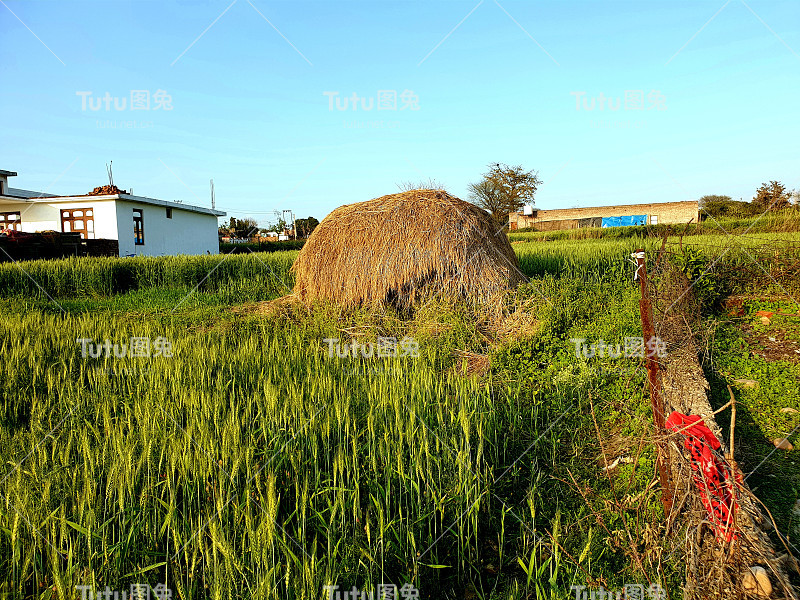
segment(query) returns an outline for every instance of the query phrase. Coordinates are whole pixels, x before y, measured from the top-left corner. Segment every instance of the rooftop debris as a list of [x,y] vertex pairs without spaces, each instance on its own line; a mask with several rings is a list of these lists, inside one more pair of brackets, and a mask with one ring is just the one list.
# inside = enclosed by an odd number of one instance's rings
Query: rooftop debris
[[107,185],[96,187],[89,193],[86,195],[93,196],[103,195],[120,194],[127,194],[127,191],[119,188],[115,185]]

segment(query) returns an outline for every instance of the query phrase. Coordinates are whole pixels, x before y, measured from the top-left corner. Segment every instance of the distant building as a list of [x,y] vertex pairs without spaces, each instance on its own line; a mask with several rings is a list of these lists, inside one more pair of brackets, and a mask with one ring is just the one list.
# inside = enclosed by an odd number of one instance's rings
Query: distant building
[[106,194],[59,196],[8,187],[8,177],[16,176],[16,172],[0,170],[0,230],[9,229],[25,232],[55,231],[80,233],[82,239],[102,239],[118,241],[118,252],[120,256],[138,255],[217,254],[219,250],[218,218],[226,213],[208,208],[138,196],[122,192]]
[[594,207],[527,211],[533,213],[528,215],[518,212],[511,213],[509,217],[509,230],[514,230],[526,228],[534,228],[541,231],[571,229],[586,227],[609,227],[631,225],[646,225],[686,223],[690,221],[697,223],[700,217],[698,200],[672,202]]

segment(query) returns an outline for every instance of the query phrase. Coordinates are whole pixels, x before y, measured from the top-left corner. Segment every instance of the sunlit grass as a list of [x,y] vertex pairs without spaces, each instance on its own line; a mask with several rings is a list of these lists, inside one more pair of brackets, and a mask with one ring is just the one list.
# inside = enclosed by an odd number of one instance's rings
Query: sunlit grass
[[15,296],[65,298],[84,297],[103,297],[135,290],[162,287],[192,288],[204,292],[214,292],[231,297],[238,297],[240,301],[269,299],[286,293],[294,285],[288,272],[298,252],[291,251],[276,253],[250,253],[231,255],[116,258],[93,258],[77,257],[55,260],[40,260],[0,264],[0,296]]
[[[572,474],[594,488],[602,511],[607,482],[597,476],[597,451],[587,394],[600,409],[601,426],[626,422],[632,436],[647,414],[642,375],[629,365],[576,365],[571,335],[618,339],[637,333],[637,306],[629,254],[642,242],[633,238],[593,247],[564,243],[555,255],[535,244],[516,245],[524,271],[539,277],[517,294],[543,322],[537,337],[492,346],[474,317],[464,305],[430,304],[413,319],[366,310],[343,312],[329,306],[269,316],[228,310],[231,305],[274,297],[286,291],[263,273],[287,273],[290,260],[253,255],[143,260],[119,267],[130,259],[36,263],[33,270],[61,306],[19,282],[0,302],[6,316],[0,323],[0,461],[6,466],[0,475],[0,580],[19,597],[33,597],[44,591],[67,598],[78,584],[121,589],[136,581],[165,582],[178,598],[319,598],[326,583],[372,590],[381,582],[413,583],[431,597],[462,598],[468,588],[497,598],[568,597],[571,583],[585,583],[587,572],[620,583],[639,574],[622,549],[610,550],[609,536],[593,527],[590,508],[567,482]],[[380,335],[410,335],[420,342],[419,358],[329,359],[323,337],[375,339]],[[173,356],[82,358],[77,338],[124,343],[132,337],[168,340]],[[496,365],[482,377],[463,377],[452,355],[461,349],[492,354]],[[633,488],[644,494],[652,474],[652,458],[644,454]],[[114,274],[122,271],[136,284],[115,292]],[[606,512],[608,523],[623,529],[628,516]],[[652,491],[640,510],[659,511]],[[194,287],[217,265],[205,285]]]

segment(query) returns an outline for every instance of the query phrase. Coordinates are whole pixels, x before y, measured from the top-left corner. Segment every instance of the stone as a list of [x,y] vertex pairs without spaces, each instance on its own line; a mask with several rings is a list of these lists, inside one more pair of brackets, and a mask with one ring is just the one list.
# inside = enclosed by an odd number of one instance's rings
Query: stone
[[758,386],[758,382],[754,380],[748,379],[734,379],[734,383],[738,385],[744,389],[752,389]]
[[772,592],[772,586],[767,573],[763,567],[757,566],[752,566],[744,575],[742,581],[742,586],[744,590],[750,593],[766,598],[770,597]]
[[793,445],[785,438],[776,438],[773,442],[776,448],[789,451],[793,449]]

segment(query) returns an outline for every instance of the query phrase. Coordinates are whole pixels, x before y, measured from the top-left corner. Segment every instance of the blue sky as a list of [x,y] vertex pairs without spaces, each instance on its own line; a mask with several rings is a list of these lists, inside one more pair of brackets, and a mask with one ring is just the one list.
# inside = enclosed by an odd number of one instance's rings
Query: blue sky
[[[795,1],[633,2],[461,2],[267,2],[263,0],[94,2],[0,0],[0,116],[0,168],[19,172],[11,186],[65,194],[85,193],[106,182],[105,164],[112,159],[115,183],[140,195],[210,206],[209,179],[215,180],[217,207],[235,216],[255,216],[263,225],[275,220],[271,210],[293,209],[297,217],[323,217],[337,206],[395,192],[401,182],[433,178],[466,200],[468,183],[478,181],[489,163],[505,162],[536,170],[543,181],[535,204],[547,208],[693,199],[712,192],[749,200],[760,183],[774,179],[800,189],[798,161],[800,76],[800,3]],[[334,91],[340,100],[355,94],[372,109],[329,107]],[[377,110],[379,90],[396,93],[397,109]],[[149,91],[149,109],[131,107],[131,91]],[[95,104],[108,93],[123,109]],[[158,90],[172,102],[155,109]],[[619,109],[600,109],[601,94]]]

